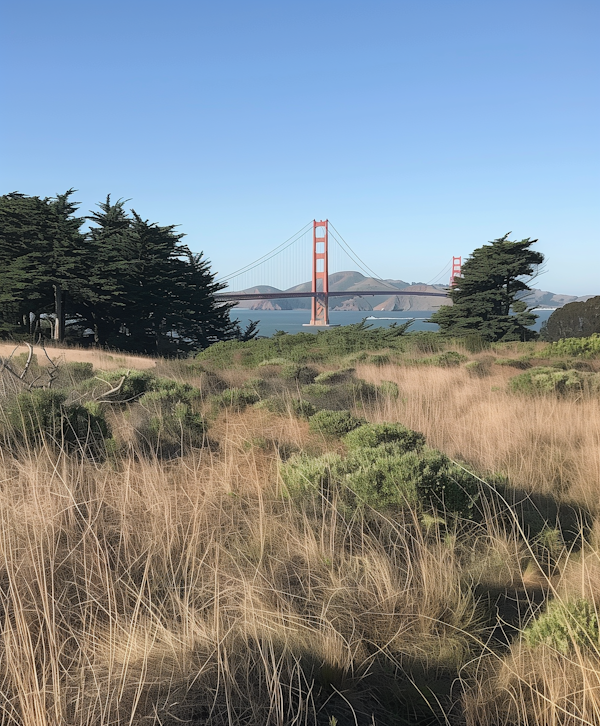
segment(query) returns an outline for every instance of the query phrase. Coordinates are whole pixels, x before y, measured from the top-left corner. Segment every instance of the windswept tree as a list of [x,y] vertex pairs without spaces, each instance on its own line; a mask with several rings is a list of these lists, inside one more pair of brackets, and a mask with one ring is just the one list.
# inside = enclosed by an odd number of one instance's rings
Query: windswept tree
[[13,193],[0,198],[0,335],[32,334],[41,314],[56,322],[58,333],[65,331],[61,321],[66,321],[71,337],[81,335],[91,328],[96,343],[135,351],[169,355],[205,347],[212,342],[243,336],[240,326],[230,318],[231,304],[215,300],[215,294],[225,286],[216,282],[209,263],[201,254],[195,255],[181,241],[184,235],[175,231],[175,226],[161,226],[145,220],[134,211],[127,213],[123,199],[113,203],[109,195],[87,219],[91,224],[86,235],[80,231],[85,218],[76,217],[77,205],[70,200],[72,190],[50,200]]
[[462,336],[473,333],[479,333],[483,339],[490,341],[514,341],[534,339],[538,335],[530,328],[538,317],[529,310],[521,296],[531,289],[527,283],[536,275],[538,267],[543,263],[544,256],[530,247],[537,241],[529,238],[518,241],[508,241],[509,233],[489,244],[476,249],[463,265],[461,275],[455,279],[455,285],[449,293],[453,306],[442,306],[429,320],[438,324],[442,333],[455,336]]
[[73,189],[52,198],[31,197],[15,192],[0,197],[0,333],[7,334],[32,333],[38,328],[41,314],[59,312],[55,320],[64,321],[64,298],[77,287],[83,271],[78,265],[78,252],[82,249],[84,237],[80,230],[84,220],[76,216],[77,204],[71,200]]

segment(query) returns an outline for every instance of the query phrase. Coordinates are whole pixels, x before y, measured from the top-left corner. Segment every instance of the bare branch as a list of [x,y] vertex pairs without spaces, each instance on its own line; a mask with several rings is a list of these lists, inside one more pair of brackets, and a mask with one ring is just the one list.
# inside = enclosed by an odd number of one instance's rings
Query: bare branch
[[[102,394],[98,397],[94,399],[97,402],[113,402],[111,401],[103,400],[111,396],[118,394],[121,390],[125,381],[130,375],[130,371],[127,372],[121,379],[117,386],[106,392]],[[105,384],[107,382],[102,379],[98,378],[98,380],[102,380]]]
[[33,357],[33,348],[30,343],[26,342],[26,344],[29,348],[29,352],[26,364],[24,369],[20,376],[21,379],[25,379],[24,378],[31,364]]

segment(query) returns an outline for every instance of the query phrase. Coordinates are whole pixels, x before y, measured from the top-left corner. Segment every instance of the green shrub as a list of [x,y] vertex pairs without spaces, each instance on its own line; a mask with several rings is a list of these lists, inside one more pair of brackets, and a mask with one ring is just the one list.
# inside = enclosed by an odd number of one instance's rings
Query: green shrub
[[[155,378],[153,374],[147,371],[134,370],[128,371],[124,369],[99,372],[98,376],[94,379],[89,379],[83,383],[87,384],[83,390],[93,391],[94,394],[100,396],[117,386],[124,377],[123,384],[118,393],[110,395],[112,401],[131,402],[146,392],[152,389]],[[101,381],[105,382],[103,385]]]
[[301,385],[312,384],[318,374],[318,373],[315,369],[309,366],[292,364],[284,367],[281,373],[282,378],[296,382]]
[[490,343],[486,340],[478,333],[469,333],[462,338],[461,341],[466,351],[472,354],[479,353],[490,348]]
[[94,370],[92,362],[85,362],[73,361],[60,365],[59,372],[64,371],[69,377],[73,381],[77,383],[78,382],[92,378],[94,375]]
[[214,405],[218,407],[229,407],[240,411],[249,406],[259,401],[260,397],[255,391],[242,389],[233,387],[227,389],[218,394],[214,395],[211,399]]
[[477,377],[481,378],[489,375],[491,367],[489,361],[479,360],[474,360],[469,362],[465,364],[465,369],[470,376]]
[[531,368],[531,362],[527,359],[498,358],[495,362],[497,365],[513,367],[519,369],[526,370]]
[[413,351],[429,354],[436,353],[443,349],[444,343],[441,335],[437,332],[425,331],[409,333],[405,338],[408,345]]
[[556,357],[567,356],[588,358],[592,358],[600,356],[600,334],[596,333],[588,337],[580,338],[566,338],[550,344],[542,353],[542,357]]
[[302,391],[303,395],[319,399],[327,396],[331,393],[333,389],[331,386],[320,383],[312,383],[303,387]]
[[29,392],[22,392],[5,406],[5,437],[8,443],[15,443],[36,446],[45,442],[65,446],[70,449],[78,449],[86,453],[99,454],[104,440],[109,434],[108,426],[99,405],[87,407],[76,404],[67,404],[65,392],[48,389],[36,389]]
[[399,395],[399,387],[395,382],[391,381],[382,381],[378,387],[379,394],[384,397],[395,399],[397,399]]
[[274,414],[284,414],[288,412],[288,407],[285,400],[281,397],[277,396],[271,396],[260,400],[255,403],[253,407],[260,409],[265,409]]
[[430,364],[442,367],[457,367],[463,362],[467,360],[466,356],[455,351],[446,351],[430,359]]
[[396,444],[401,453],[422,449],[425,443],[425,437],[420,433],[412,430],[400,424],[388,423],[375,424],[371,423],[366,423],[351,431],[344,437],[344,441],[350,450],[361,448],[374,448],[382,444]]
[[330,371],[324,372],[316,376],[314,380],[315,383],[320,384],[332,385],[344,382],[351,378],[354,373],[354,368],[348,367],[350,368],[345,368],[335,371]]
[[512,392],[530,394],[548,394],[565,395],[584,392],[597,392],[600,387],[600,376],[596,374],[583,373],[575,370],[560,370],[550,367],[537,367],[510,379],[509,388]]
[[267,366],[287,366],[291,362],[287,359],[280,357],[276,358],[263,360],[258,364],[260,367]]
[[314,405],[307,401],[302,399],[292,399],[291,403],[291,407],[293,414],[299,418],[304,418],[308,419],[312,416],[316,414],[317,410]]
[[542,644],[547,645],[566,655],[577,648],[591,650],[598,654],[600,650],[600,638],[598,614],[593,604],[584,599],[578,599],[565,602],[554,600],[549,603],[546,611],[523,630],[523,638],[530,647],[535,648]]
[[339,437],[362,425],[365,421],[355,417],[348,411],[321,410],[309,418],[309,427],[311,431],[329,436]]
[[333,488],[335,482],[338,481],[343,471],[342,459],[338,454],[328,453],[318,457],[314,457],[302,452],[293,455],[284,463],[280,467],[280,472],[288,494],[294,497],[310,494],[314,495],[320,493],[329,494]]
[[382,366],[389,365],[392,361],[391,357],[388,353],[378,354],[370,355],[368,359],[368,363],[377,366]]
[[316,458],[303,453],[291,457],[281,468],[282,477],[290,495],[311,493],[331,497],[335,491],[345,505],[353,509],[367,506],[380,510],[392,508],[417,507],[424,509],[435,508],[469,517],[478,494],[477,481],[439,452],[425,448],[420,451],[404,451],[398,442],[380,444],[374,448],[360,447],[351,449],[346,459],[332,453]]

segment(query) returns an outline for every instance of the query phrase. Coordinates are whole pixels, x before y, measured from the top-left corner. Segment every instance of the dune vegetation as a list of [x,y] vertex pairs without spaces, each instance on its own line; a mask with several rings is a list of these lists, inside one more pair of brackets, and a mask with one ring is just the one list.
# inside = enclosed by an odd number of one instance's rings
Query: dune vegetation
[[600,723],[600,363],[595,345],[568,347],[535,342],[490,344],[473,335],[459,341],[392,328],[374,330],[359,325],[311,334],[215,344],[191,359],[119,359],[115,355],[21,349],[2,358],[0,429],[0,709],[2,725],[179,724],[441,724],[559,726]]

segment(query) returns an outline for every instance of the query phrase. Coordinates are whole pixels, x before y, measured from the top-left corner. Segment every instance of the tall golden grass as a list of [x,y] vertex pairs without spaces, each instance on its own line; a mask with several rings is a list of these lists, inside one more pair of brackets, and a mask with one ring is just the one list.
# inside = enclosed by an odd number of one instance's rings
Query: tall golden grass
[[[501,497],[487,499],[479,522],[423,522],[411,511],[393,518],[378,513],[349,514],[331,500],[303,507],[283,496],[277,471],[280,451],[329,445],[308,432],[307,422],[251,409],[239,414],[224,412],[209,431],[216,444],[167,462],[133,452],[121,459],[97,463],[50,449],[1,455],[0,466],[0,709],[2,724],[52,725],[165,724],[350,724],[431,723],[565,725],[600,723],[600,648],[561,653],[546,646],[534,650],[519,637],[519,629],[540,611],[547,597],[600,601],[600,563],[596,538],[588,532],[586,544],[557,544],[545,561],[517,515]],[[360,413],[374,420],[399,421],[426,434],[427,442],[482,473],[508,476],[508,487],[558,500],[597,514],[600,479],[600,406],[598,401],[519,397],[506,391],[507,372],[500,368],[487,378],[472,378],[465,369],[362,365],[357,373],[368,381],[396,381],[401,394]]]

